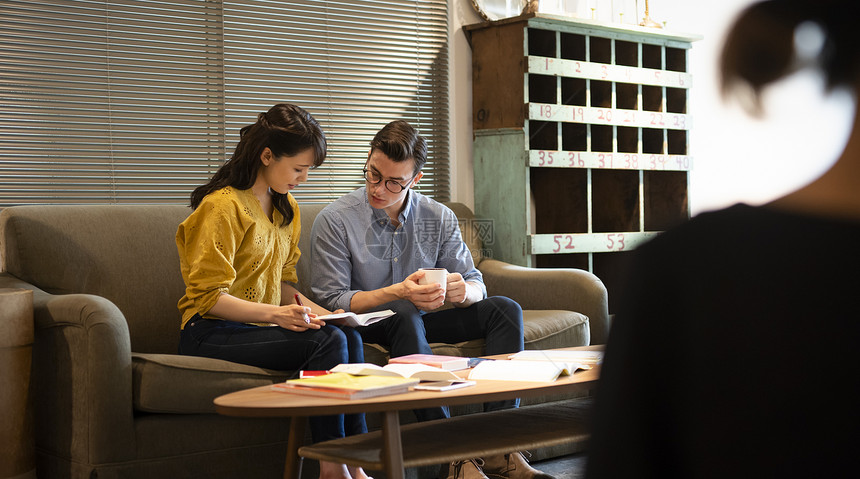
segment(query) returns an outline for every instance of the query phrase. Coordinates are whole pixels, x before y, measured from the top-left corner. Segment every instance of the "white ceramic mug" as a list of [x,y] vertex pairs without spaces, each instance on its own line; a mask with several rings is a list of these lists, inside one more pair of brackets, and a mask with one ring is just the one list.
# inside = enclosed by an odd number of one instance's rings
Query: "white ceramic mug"
[[448,271],[444,268],[421,268],[418,270],[425,273],[423,277],[419,281],[420,285],[439,283],[444,292],[446,292],[447,286],[447,279]]

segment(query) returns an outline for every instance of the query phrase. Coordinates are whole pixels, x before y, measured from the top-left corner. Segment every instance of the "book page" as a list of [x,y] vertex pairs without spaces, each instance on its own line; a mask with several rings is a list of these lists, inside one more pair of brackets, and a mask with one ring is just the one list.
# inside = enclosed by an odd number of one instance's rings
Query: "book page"
[[494,361],[483,361],[471,370],[468,379],[537,382],[553,382],[562,374],[566,375],[571,373],[566,368],[550,362],[526,361],[496,360]]
[[524,350],[509,356],[508,358],[514,360],[553,361],[591,365],[599,364],[602,360],[603,356],[603,351],[570,351],[548,350]]
[[392,310],[377,311],[359,314],[351,312],[335,313],[317,316],[317,319],[328,321],[342,320],[346,325],[354,327],[365,326],[372,324],[395,314]]
[[331,369],[332,372],[340,372],[357,375],[395,376],[406,378],[413,378],[425,380],[462,379],[455,374],[449,371],[422,364],[389,364],[383,367],[369,363],[350,363],[348,364],[340,364]]

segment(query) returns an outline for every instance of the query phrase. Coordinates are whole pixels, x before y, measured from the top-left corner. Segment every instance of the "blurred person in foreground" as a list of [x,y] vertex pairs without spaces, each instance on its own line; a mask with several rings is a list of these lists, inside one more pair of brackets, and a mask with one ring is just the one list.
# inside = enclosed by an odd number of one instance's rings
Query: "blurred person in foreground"
[[[610,333],[596,398],[592,440],[588,448],[587,477],[735,478],[740,477],[841,477],[856,474],[856,447],[860,441],[860,353],[860,312],[855,304],[860,285],[860,254],[853,249],[860,243],[860,128],[856,114],[850,137],[838,161],[826,173],[800,189],[759,208],[743,204],[703,214],[638,249],[626,292]],[[755,110],[765,87],[809,65],[821,69],[829,89],[848,87],[856,97],[860,86],[860,37],[855,19],[860,18],[860,2],[853,0],[798,1],[773,0],[754,3],[741,13],[727,37],[721,60],[723,93],[741,94]],[[796,34],[812,27],[823,34],[823,46],[816,55],[804,57],[795,46]]]

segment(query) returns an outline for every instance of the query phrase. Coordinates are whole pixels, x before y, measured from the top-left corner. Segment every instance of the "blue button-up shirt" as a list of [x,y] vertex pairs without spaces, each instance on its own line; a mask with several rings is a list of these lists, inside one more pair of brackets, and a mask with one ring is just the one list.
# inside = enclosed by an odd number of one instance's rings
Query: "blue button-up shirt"
[[466,281],[479,285],[485,298],[486,291],[481,274],[475,266],[468,248],[462,239],[456,216],[448,207],[413,190],[408,191],[404,210],[398,215],[399,225],[395,227],[384,210],[372,208],[368,202],[366,188],[362,187],[338,199],[323,209],[316,217],[311,234],[311,289],[321,305],[332,310],[339,309],[350,310],[351,299],[356,292],[376,290],[402,281],[420,268],[445,268],[450,273],[459,272]]

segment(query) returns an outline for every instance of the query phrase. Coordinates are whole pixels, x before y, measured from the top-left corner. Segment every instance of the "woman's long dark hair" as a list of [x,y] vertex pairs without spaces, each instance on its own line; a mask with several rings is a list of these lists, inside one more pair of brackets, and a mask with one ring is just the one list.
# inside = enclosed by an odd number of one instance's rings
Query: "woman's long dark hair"
[[854,21],[860,14],[860,0],[766,0],[750,5],[739,14],[725,41],[720,61],[723,94],[735,92],[737,86],[747,85],[750,89],[750,106],[754,112],[760,109],[760,95],[764,87],[792,73],[802,66],[798,61],[794,37],[797,27],[804,22],[810,22],[819,27],[824,36],[824,43],[817,59],[817,66],[825,76],[827,87],[854,86],[860,76],[860,39]]
[[[191,207],[196,209],[207,194],[228,186],[241,190],[249,189],[255,183],[260,166],[262,153],[267,146],[276,158],[283,156],[294,156],[308,149],[314,149],[314,167],[321,165],[325,159],[327,146],[324,134],[318,122],[304,109],[292,104],[276,104],[269,111],[259,114],[256,123],[243,127],[240,131],[240,139],[230,159],[220,167],[209,182],[195,189],[191,195]],[[281,213],[284,219],[282,226],[290,225],[295,213],[290,206],[287,194],[282,194],[271,191],[274,208]]]

